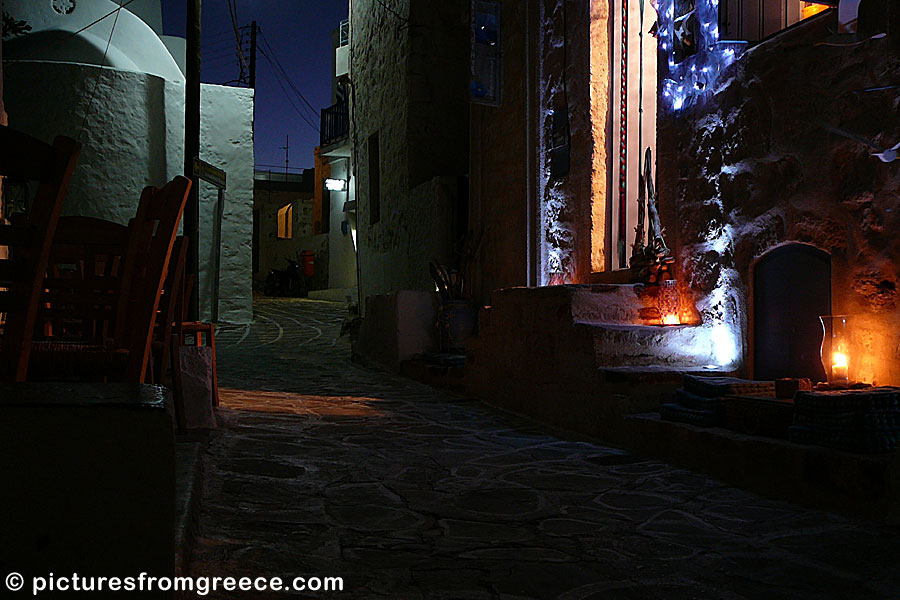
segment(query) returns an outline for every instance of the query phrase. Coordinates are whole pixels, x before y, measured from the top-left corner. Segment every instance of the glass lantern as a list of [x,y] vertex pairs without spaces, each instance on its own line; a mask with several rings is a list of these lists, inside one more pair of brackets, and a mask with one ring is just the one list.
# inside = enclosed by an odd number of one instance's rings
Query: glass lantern
[[677,287],[677,282],[673,279],[660,281],[657,302],[661,323],[664,325],[676,325],[680,324],[680,296]]
[[820,354],[828,383],[833,384],[850,384],[853,380],[852,373],[856,371],[858,360],[852,353],[852,330],[853,318],[849,315],[826,315],[819,317],[823,328],[823,337]]

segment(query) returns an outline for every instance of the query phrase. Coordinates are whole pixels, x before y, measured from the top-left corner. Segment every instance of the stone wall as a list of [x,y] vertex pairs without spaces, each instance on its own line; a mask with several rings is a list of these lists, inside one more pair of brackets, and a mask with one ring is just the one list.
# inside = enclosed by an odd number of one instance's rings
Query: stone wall
[[[604,235],[606,216],[593,218],[592,195],[598,195],[598,206],[605,212],[607,103],[601,101],[607,92],[609,72],[605,46],[592,50],[591,38],[608,34],[608,15],[599,2],[520,2],[509,0],[502,3],[502,87],[500,107],[472,105],[470,233],[474,250],[472,276],[477,302],[489,303],[492,290],[519,285],[539,285],[590,281],[592,261],[603,264],[602,243],[598,245],[598,255],[592,259],[592,235]],[[550,178],[553,115],[567,115],[570,142],[568,175]],[[594,117],[600,120],[599,133],[595,135]]]
[[[358,209],[358,251],[361,297],[402,289],[434,289],[426,270],[428,259],[452,260],[452,210],[445,209],[446,203],[458,204],[457,185],[449,186],[441,176],[463,174],[467,164],[467,114],[459,90],[467,89],[467,63],[447,53],[467,42],[467,3],[458,0],[442,3],[440,10],[426,0],[391,0],[384,2],[365,0],[352,3],[351,12],[351,122]],[[377,132],[379,141],[380,167],[380,220],[372,223],[368,139]],[[437,247],[433,241],[450,237],[448,244]]]
[[[539,44],[540,72],[538,108],[539,186],[539,238],[540,254],[537,266],[540,275],[539,284],[588,282],[591,267],[592,193],[592,176],[594,169],[594,142],[591,115],[591,2],[562,1],[540,2]],[[554,115],[560,111],[567,111],[570,136],[570,168],[567,176],[550,178],[551,129]]]
[[[900,241],[893,233],[900,225],[900,173],[897,162],[886,164],[871,156],[872,148],[827,130],[828,124],[869,139],[880,148],[893,146],[900,138],[900,107],[895,90],[859,91],[900,80],[900,63],[895,40],[884,38],[845,48],[815,45],[828,35],[824,21],[780,35],[751,49],[722,76],[723,82],[705,102],[679,113],[660,114],[659,137],[659,177],[662,217],[680,266],[685,293],[694,300],[704,321],[725,318],[743,332],[752,331],[750,312],[752,264],[767,250],[790,241],[808,243],[832,254],[832,313],[859,315],[863,354],[861,378],[880,383],[900,384],[898,289],[900,282]],[[745,362],[751,342],[747,333],[741,341]]]
[[502,48],[502,86],[499,106],[472,104],[470,138],[470,194],[469,227],[471,262],[470,276],[474,298],[477,304],[489,304],[492,290],[529,283],[528,276],[531,198],[535,154],[529,144],[535,133],[535,124],[530,120],[531,94],[527,82],[537,74],[528,59],[528,11],[535,13],[535,3],[506,0],[502,4],[501,44]]

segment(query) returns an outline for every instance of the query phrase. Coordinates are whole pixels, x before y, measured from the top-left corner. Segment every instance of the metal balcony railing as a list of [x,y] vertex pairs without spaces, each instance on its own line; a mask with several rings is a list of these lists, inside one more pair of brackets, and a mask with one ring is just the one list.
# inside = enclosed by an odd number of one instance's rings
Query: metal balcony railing
[[320,146],[324,147],[348,135],[350,127],[349,110],[349,103],[345,100],[337,103],[327,108],[321,110],[320,119]]
[[350,24],[348,19],[340,21],[339,30],[339,42],[338,46],[342,47],[350,43]]

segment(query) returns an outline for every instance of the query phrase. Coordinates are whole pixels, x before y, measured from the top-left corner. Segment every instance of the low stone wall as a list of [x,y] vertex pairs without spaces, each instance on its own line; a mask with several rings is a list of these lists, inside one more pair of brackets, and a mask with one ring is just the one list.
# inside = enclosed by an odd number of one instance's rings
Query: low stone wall
[[371,296],[366,299],[366,314],[352,350],[355,359],[399,372],[403,362],[415,358],[421,357],[424,352],[438,352],[439,344],[435,325],[436,313],[439,300],[437,293],[408,290],[402,290],[389,294]]

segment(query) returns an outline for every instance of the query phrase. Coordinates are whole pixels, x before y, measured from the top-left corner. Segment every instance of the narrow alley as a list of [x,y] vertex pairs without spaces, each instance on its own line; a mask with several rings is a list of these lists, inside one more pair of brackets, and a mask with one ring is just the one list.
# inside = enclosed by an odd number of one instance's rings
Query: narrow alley
[[[343,577],[343,598],[455,599],[596,598],[895,598],[900,581],[896,568],[900,536],[886,534],[885,528],[765,499],[693,473],[587,441],[569,438],[477,401],[439,391],[391,374],[367,370],[350,362],[349,340],[338,335],[346,313],[342,304],[306,300],[257,299],[254,325],[221,329],[218,337],[222,427],[213,434],[204,458],[206,472],[192,576]],[[216,594],[216,598],[249,597],[237,592]],[[288,593],[251,597],[287,597]]]

